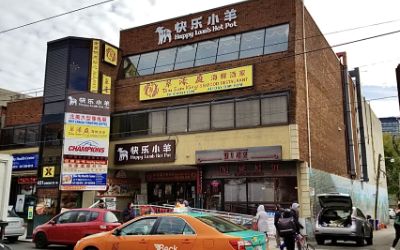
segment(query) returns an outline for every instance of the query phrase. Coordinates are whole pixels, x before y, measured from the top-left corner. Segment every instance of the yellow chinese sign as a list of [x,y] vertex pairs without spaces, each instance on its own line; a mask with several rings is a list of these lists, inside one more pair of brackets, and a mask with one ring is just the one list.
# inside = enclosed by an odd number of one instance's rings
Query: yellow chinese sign
[[98,40],[93,40],[92,45],[92,56],[91,75],[90,88],[90,92],[94,93],[98,93],[99,77],[99,69],[100,45],[100,41]]
[[111,87],[112,83],[111,81],[111,77],[103,74],[102,77],[102,94],[105,94],[110,95],[111,93]]
[[105,44],[105,50],[104,57],[104,61],[113,65],[117,65],[118,53],[118,49],[107,44]]
[[90,126],[80,125],[66,124],[65,127],[65,138],[75,138],[96,139],[108,139],[109,137],[109,129],[108,127],[104,127]]
[[140,101],[155,99],[172,97],[188,95],[211,92],[248,87],[253,85],[253,74],[252,65],[245,66],[219,71],[195,74],[193,75],[186,75],[178,77],[145,82],[140,83]]
[[55,175],[55,166],[44,166],[42,172],[42,176],[43,178],[47,178],[54,177]]

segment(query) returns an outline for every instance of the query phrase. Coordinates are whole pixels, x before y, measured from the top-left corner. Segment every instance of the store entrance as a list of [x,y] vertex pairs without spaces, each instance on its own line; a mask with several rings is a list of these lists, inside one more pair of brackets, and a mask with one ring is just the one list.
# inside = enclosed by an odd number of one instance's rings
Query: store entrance
[[196,182],[192,181],[190,182],[174,182],[152,183],[148,183],[147,189],[148,191],[148,200],[149,204],[159,205],[168,204],[173,205],[179,199],[187,200],[192,208],[195,202],[196,194],[195,192],[196,188]]

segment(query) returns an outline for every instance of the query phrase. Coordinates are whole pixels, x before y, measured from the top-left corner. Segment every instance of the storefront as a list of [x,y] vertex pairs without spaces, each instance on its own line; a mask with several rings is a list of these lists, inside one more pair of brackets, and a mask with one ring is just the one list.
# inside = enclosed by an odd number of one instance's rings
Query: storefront
[[281,161],[281,147],[277,146],[269,147],[256,147],[236,149],[217,150],[197,151],[196,158],[201,167],[202,173],[202,181],[203,207],[207,209],[214,209],[240,213],[255,214],[258,205],[263,204],[268,209],[273,209],[275,205],[279,203],[283,206],[289,206],[293,201],[298,201],[297,189],[297,173],[296,162],[292,161]]

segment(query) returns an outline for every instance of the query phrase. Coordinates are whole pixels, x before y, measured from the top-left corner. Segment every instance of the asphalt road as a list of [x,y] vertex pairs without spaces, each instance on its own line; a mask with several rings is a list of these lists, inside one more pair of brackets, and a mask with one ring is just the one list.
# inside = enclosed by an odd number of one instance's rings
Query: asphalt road
[[[372,246],[364,246],[362,247],[358,246],[353,242],[345,242],[339,241],[334,245],[327,241],[325,245],[319,246],[314,242],[310,242],[315,248],[319,250],[334,249],[343,249],[341,250],[349,249],[372,250],[382,250],[389,249],[394,238],[394,227],[390,227],[386,229],[380,230],[374,232],[374,242]],[[8,244],[6,240],[5,243],[9,245],[13,250],[18,250],[35,249],[35,248],[33,243],[25,240],[20,240],[17,242],[12,244]],[[48,249],[55,250],[70,250],[70,248],[63,246],[54,246],[49,247]],[[271,247],[269,247],[269,250],[273,250],[277,249],[272,246],[273,240],[270,243]],[[400,241],[397,247],[400,250]]]

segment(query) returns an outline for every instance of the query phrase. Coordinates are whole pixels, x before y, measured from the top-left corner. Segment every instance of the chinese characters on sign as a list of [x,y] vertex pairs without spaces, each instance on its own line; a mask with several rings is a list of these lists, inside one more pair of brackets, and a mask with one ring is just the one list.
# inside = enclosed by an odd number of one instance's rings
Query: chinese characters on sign
[[114,47],[107,44],[105,44],[104,57],[104,61],[115,66],[117,65],[118,55],[118,49]]
[[67,112],[77,113],[81,113],[97,115],[102,115],[109,116],[110,110],[110,96],[108,95],[97,94],[93,93],[82,92],[80,93],[69,94],[67,98],[67,103],[66,108]]
[[95,93],[99,92],[98,91],[98,87],[99,69],[100,45],[100,41],[98,40],[93,40],[92,45],[92,58],[91,75],[90,88],[90,92]]
[[161,45],[167,42],[171,42],[173,40],[185,40],[193,38],[196,36],[198,36],[214,32],[218,32],[224,30],[233,28],[238,27],[236,22],[237,16],[237,11],[234,9],[229,9],[224,11],[222,15],[214,13],[203,19],[203,16],[199,16],[190,20],[184,20],[176,22],[174,26],[174,30],[168,29],[159,25],[154,33],[158,33],[158,45]]
[[180,96],[203,93],[248,87],[253,85],[253,72],[252,65],[245,66],[219,71],[205,73],[201,73],[193,75],[186,75],[178,77],[145,82],[140,83],[140,101],[147,100]]
[[175,159],[175,141],[171,140],[166,141],[162,141],[150,142],[127,144],[117,144],[115,147],[115,163],[120,165],[124,164],[141,163],[173,162]]
[[102,94],[105,94],[110,95],[111,93],[111,88],[112,82],[111,77],[104,74],[102,76]]

